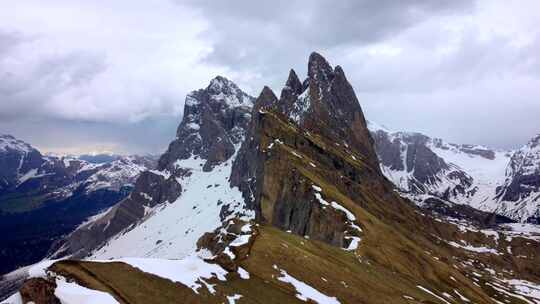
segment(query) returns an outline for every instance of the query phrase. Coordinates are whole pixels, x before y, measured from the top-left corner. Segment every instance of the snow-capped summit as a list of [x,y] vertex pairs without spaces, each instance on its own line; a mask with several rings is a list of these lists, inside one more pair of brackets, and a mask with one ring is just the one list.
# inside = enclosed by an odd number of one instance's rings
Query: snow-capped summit
[[0,134],[0,153],[5,152],[10,150],[14,151],[29,152],[35,149],[32,146],[25,142],[21,140],[17,139],[11,135]]
[[37,173],[37,169],[46,161],[39,151],[27,143],[10,135],[0,135],[0,194],[8,189],[13,187],[19,184],[33,174]]
[[172,165],[177,159],[186,159],[193,155],[198,155],[207,161],[204,166],[204,170],[208,170],[218,163],[229,158],[234,152],[234,146],[242,140],[249,120],[254,98],[242,91],[231,81],[221,76],[217,76],[210,83],[207,88],[193,91],[186,96],[183,119],[178,128],[176,139],[171,143],[167,152],[161,158],[159,164],[159,170],[167,169],[173,170]]
[[210,99],[217,102],[224,102],[230,107],[234,107],[243,106],[252,107],[254,99],[240,89],[238,87],[235,83],[228,79],[222,76],[217,76],[211,80],[206,90],[210,96]]
[[[239,190],[229,186],[232,163],[240,144],[243,140],[251,117],[250,112],[254,99],[242,91],[231,81],[219,76],[212,80],[206,88],[194,91],[187,95],[182,120],[177,130],[177,135],[159,161],[156,170],[150,170],[142,173],[135,183],[135,187],[128,197],[102,216],[82,226],[70,235],[55,256],[73,255],[81,257],[90,254],[100,258],[140,255],[156,257],[179,257],[190,252],[201,235],[218,227],[224,219],[232,214],[250,216],[251,212],[246,210]],[[128,233],[118,234],[129,227],[133,229]],[[170,225],[175,225],[175,229],[169,229]],[[95,250],[106,243],[105,247]]]
[[535,136],[527,145],[513,152],[493,149],[479,145],[466,145],[449,143],[441,139],[429,137],[420,133],[408,132],[393,132],[370,121],[368,125],[374,139],[382,171],[399,189],[409,197],[421,204],[428,198],[433,197],[459,204],[464,204],[483,211],[496,213],[513,219],[517,221],[537,223],[540,215],[540,136]]

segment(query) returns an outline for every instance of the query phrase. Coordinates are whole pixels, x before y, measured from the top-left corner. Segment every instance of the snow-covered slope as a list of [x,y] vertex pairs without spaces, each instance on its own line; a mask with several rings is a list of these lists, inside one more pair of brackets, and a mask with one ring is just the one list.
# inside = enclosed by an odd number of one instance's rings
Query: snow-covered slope
[[460,145],[450,143],[418,133],[406,132],[393,132],[382,126],[370,122],[368,126],[374,139],[382,170],[386,177],[390,180],[407,196],[420,204],[428,198],[433,196],[453,203],[464,204],[486,212],[495,212],[518,221],[537,222],[540,206],[540,181],[540,155],[538,145],[539,137],[536,137],[525,146],[517,151],[503,151],[477,145]]
[[0,273],[4,273],[18,267],[33,263],[45,257],[49,249],[58,239],[71,232],[88,218],[115,204],[128,195],[136,179],[141,172],[155,167],[155,160],[149,157],[129,156],[119,157],[110,162],[92,163],[73,156],[45,156],[29,144],[10,136],[0,136],[0,230],[12,233],[0,235]]
[[217,166],[210,173],[202,170],[205,160],[194,156],[188,159],[177,161],[175,165],[184,170],[189,170],[190,175],[177,178],[184,190],[179,198],[175,202],[157,205],[151,208],[146,208],[144,218],[132,229],[109,240],[107,244],[92,254],[92,258],[101,259],[128,257],[145,257],[178,259],[193,253],[196,248],[196,242],[204,233],[212,231],[220,226],[223,221],[231,217],[241,217],[246,221],[254,217],[254,213],[246,209],[240,191],[236,188],[231,188],[228,181],[234,156],[227,161]]
[[504,183],[497,189],[499,204],[497,212],[510,214],[514,217],[521,218],[535,218],[540,225],[540,134],[533,138],[524,146],[516,151],[512,156],[506,170]]
[[4,191],[13,187],[20,183],[21,179],[26,179],[36,174],[37,170],[43,163],[45,161],[39,151],[27,143],[10,135],[0,135],[0,194]]
[[[88,192],[95,191],[99,189],[119,190],[126,185],[133,185],[141,172],[151,169],[155,167],[155,162],[152,158],[137,156],[125,156],[111,162],[94,167],[96,170],[85,182],[86,191]],[[88,168],[92,168],[92,164],[84,164]]]
[[485,211],[494,211],[496,207],[495,193],[497,187],[501,184],[504,179],[504,172],[510,158],[511,152],[505,151],[493,151],[488,148],[476,146],[476,150],[490,151],[490,157],[479,154],[474,154],[467,150],[460,149],[462,146],[446,143],[440,139],[433,142],[428,147],[447,162],[456,166],[466,172],[472,179],[472,184],[466,191],[466,195],[457,195],[451,198],[453,201],[464,204],[468,204],[475,208]]

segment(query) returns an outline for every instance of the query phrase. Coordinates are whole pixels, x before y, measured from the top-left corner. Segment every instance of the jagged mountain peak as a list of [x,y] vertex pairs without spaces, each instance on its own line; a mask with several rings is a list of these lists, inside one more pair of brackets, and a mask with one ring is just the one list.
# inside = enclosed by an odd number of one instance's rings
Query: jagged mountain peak
[[263,89],[257,98],[255,102],[254,109],[254,111],[258,111],[262,108],[265,108],[275,106],[278,102],[279,101],[272,89],[265,85]]
[[208,92],[217,93],[231,91],[236,91],[240,90],[236,84],[232,81],[225,77],[220,75],[218,75],[211,79],[206,89]]
[[159,160],[158,170],[175,171],[174,163],[179,160],[187,159],[191,157],[199,157],[208,160],[203,170],[210,170],[215,165],[228,159],[235,152],[235,146],[243,139],[246,127],[251,117],[250,113],[253,106],[254,98],[243,91],[233,82],[222,76],[215,76],[206,88],[193,91],[186,96],[183,117],[177,129],[177,137],[169,146],[167,151]]
[[343,70],[338,66],[334,70],[322,55],[312,52],[308,65],[308,89],[297,98],[289,116],[303,128],[319,132],[341,144],[350,146],[361,154],[372,167],[378,167],[376,154],[373,148],[373,141],[368,130],[366,121],[361,107],[353,88],[347,79]]
[[536,134],[533,138],[532,137],[529,141],[528,145],[532,147],[536,147],[540,146],[540,133],[538,134]]
[[372,168],[378,170],[377,158],[373,146],[373,141],[369,132],[365,118],[353,88],[348,81],[342,69],[338,65],[335,71],[322,55],[315,52],[310,55],[308,66],[308,78],[301,84],[295,72],[291,69],[287,80],[278,100],[268,87],[264,89],[259,98],[259,107],[268,107],[285,116],[303,130],[316,132],[334,140],[339,145],[344,145],[357,151]]
[[[285,86],[283,90],[289,90],[296,94],[301,94],[304,89],[303,85],[299,78],[294,70],[295,69],[291,69],[287,80]],[[283,91],[282,94],[283,96]]]
[[320,54],[316,52],[312,52],[309,57],[308,66],[308,77],[312,79],[319,80],[330,80],[333,76],[334,72],[332,67],[324,57]]
[[211,88],[219,88],[225,86],[230,86],[237,87],[235,83],[224,76],[218,75],[211,79],[208,87]]
[[193,91],[186,96],[184,112],[184,117],[189,114],[190,107],[200,107],[201,104],[214,104],[222,108],[232,108],[241,106],[250,107],[253,105],[254,98],[240,89],[234,82],[222,76],[218,75],[211,80],[206,88]]

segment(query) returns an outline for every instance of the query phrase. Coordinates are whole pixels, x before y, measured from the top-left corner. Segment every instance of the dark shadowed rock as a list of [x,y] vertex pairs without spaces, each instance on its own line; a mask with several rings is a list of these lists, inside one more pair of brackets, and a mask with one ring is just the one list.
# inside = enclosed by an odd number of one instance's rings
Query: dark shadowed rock
[[[465,195],[467,190],[472,186],[473,180],[466,172],[454,165],[445,161],[432,150],[434,140],[420,133],[400,132],[390,133],[383,130],[373,130],[372,134],[375,141],[375,147],[384,173],[403,191],[413,194],[431,194],[446,199],[450,199],[460,195]],[[402,180],[395,180],[394,174],[401,177]],[[397,174],[394,172],[402,172],[403,174]]]
[[[233,166],[230,185],[239,187],[246,201],[256,212],[257,220],[297,234],[303,235],[341,247],[347,247],[351,239],[358,234],[344,213],[322,204],[314,187],[318,183],[298,165],[330,173],[324,176],[355,200],[362,201],[362,191],[355,187],[370,187],[372,191],[379,193],[390,191],[391,187],[381,175],[369,132],[359,103],[341,68],[333,69],[321,55],[312,53],[308,66],[307,88],[301,85],[294,71],[290,72],[286,85],[279,100],[266,87],[256,100],[248,133]],[[299,159],[311,160],[307,163],[295,164]]]

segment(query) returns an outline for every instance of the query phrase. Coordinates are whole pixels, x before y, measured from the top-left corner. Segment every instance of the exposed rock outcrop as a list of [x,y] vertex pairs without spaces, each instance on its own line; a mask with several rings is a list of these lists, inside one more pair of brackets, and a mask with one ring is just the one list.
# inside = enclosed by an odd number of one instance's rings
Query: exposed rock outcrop
[[361,187],[368,187],[375,193],[391,192],[391,187],[380,174],[378,163],[362,111],[352,89],[340,67],[332,68],[324,58],[314,52],[310,57],[308,68],[308,78],[302,84],[292,69],[279,100],[269,88],[264,88],[256,101],[248,134],[235,161],[231,178],[231,185],[240,187],[245,199],[255,210],[257,220],[297,234],[324,241],[337,246],[348,247],[361,231],[342,209],[332,207],[339,198],[326,191],[320,192],[320,184],[330,184],[340,193],[346,193],[348,198],[358,203],[364,199]]
[[[184,110],[184,116],[177,130],[177,136],[170,144],[167,150],[159,160],[157,169],[144,172],[137,180],[135,187],[129,196],[105,214],[74,231],[65,241],[57,245],[55,249],[54,257],[70,255],[76,257],[84,257],[107,242],[112,237],[128,230],[136,225],[147,215],[147,211],[159,205],[173,203],[181,196],[183,188],[179,180],[190,175],[193,170],[211,171],[215,166],[228,160],[234,153],[244,138],[248,123],[251,118],[250,113],[254,99],[242,91],[231,81],[223,77],[219,76],[212,80],[207,88],[191,92],[186,98]],[[201,168],[186,168],[178,165],[180,160],[186,160],[192,158],[206,160]]]
[[540,224],[540,134],[530,140],[527,145],[517,150],[512,156],[506,170],[506,180],[497,190],[497,197],[501,203],[498,209],[499,212],[503,212],[525,219],[530,222]]
[[370,122],[370,130],[373,136],[382,171],[402,192],[421,206],[429,197],[457,204],[464,204],[488,213],[496,213],[515,221],[537,223],[540,212],[540,153],[538,153],[539,137],[533,138],[527,145],[515,151],[497,151],[482,146],[453,144],[418,133],[406,132],[394,132]]
[[170,144],[168,149],[160,159],[158,170],[165,170],[174,171],[174,162],[179,159],[188,159],[192,154],[207,160],[202,170],[209,171],[217,164],[229,159],[235,151],[235,146],[243,140],[250,117],[250,112],[253,105],[253,98],[242,91],[231,81],[223,77],[219,76],[212,80],[207,88],[191,92],[186,98],[184,110],[184,117],[178,128],[176,139]]
[[23,303],[48,304],[61,304],[60,300],[55,296],[56,282],[42,278],[32,278],[27,280],[20,289],[20,293],[21,297]]

